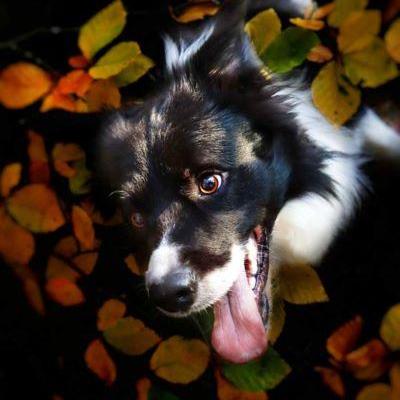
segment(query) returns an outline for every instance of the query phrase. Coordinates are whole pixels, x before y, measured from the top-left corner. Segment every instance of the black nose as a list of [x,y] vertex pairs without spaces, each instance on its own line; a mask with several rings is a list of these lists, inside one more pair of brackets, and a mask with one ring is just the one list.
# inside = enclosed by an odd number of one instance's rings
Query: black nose
[[160,308],[169,312],[182,312],[187,311],[194,302],[196,289],[196,284],[189,273],[184,273],[180,272],[178,273],[170,273],[159,283],[149,285],[149,295],[153,302]]

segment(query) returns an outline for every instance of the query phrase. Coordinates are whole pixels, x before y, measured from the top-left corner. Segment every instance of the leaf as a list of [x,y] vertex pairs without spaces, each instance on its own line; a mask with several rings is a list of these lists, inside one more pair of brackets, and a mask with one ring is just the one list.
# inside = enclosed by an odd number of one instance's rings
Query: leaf
[[0,74],[0,101],[5,107],[13,109],[19,109],[30,105],[38,100],[46,94],[50,89],[52,85],[52,81],[49,75],[41,68],[33,64],[25,62],[17,62],[19,63],[12,64],[3,69]]
[[89,65],[89,61],[85,58],[85,56],[78,54],[79,55],[69,57],[68,59],[68,63],[72,68],[77,69],[84,69]]
[[22,165],[19,163],[13,163],[5,166],[1,172],[0,179],[0,193],[2,197],[8,197],[13,188],[19,184],[21,177]]
[[143,76],[155,65],[153,60],[142,54],[138,54],[135,58],[129,65],[129,66],[125,68],[114,77],[114,81],[117,86],[120,87],[126,86],[137,81]]
[[30,184],[20,189],[7,199],[6,206],[9,213],[21,226],[33,232],[38,233],[53,232],[65,224],[65,219],[59,205],[58,200],[54,191],[43,184]]
[[203,19],[207,16],[212,16],[216,14],[220,7],[211,1],[205,1],[200,3],[189,4],[184,8],[183,12],[179,13],[179,15],[176,15],[172,7],[169,8],[171,16],[178,22],[183,23],[187,23]]
[[269,390],[275,387],[289,374],[291,370],[290,366],[286,363],[272,347],[269,347],[267,351],[260,359],[249,362],[245,364],[233,364],[227,363],[223,365],[223,375],[238,388],[244,390],[255,392]]
[[73,177],[77,174],[77,170],[71,167],[69,163],[76,161],[85,160],[85,153],[79,145],[72,143],[65,144],[61,143],[57,143],[54,147],[52,151],[52,156],[55,170],[62,176],[69,178]]
[[96,112],[101,111],[105,109],[115,108],[119,108],[121,104],[121,96],[117,86],[113,81],[109,80],[100,80],[94,82],[89,90],[85,95],[85,99],[87,106],[89,112]]
[[351,13],[342,24],[339,31],[338,42],[339,50],[345,54],[362,50],[371,44],[379,33],[381,28],[381,12],[377,10],[364,10]]
[[398,63],[400,63],[400,18],[397,18],[392,24],[385,35],[385,41],[387,50],[390,56]]
[[215,371],[215,375],[217,386],[217,395],[219,400],[268,400],[267,394],[263,391],[257,392],[253,392],[243,391],[236,388],[225,379],[224,379],[219,371]]
[[357,111],[361,103],[361,94],[359,90],[347,82],[343,77],[341,72],[338,68],[336,62],[332,61],[322,68],[314,80],[311,87],[313,102],[320,112],[331,122],[336,125],[341,125],[348,121]]
[[92,175],[90,171],[86,168],[86,164],[85,160],[80,160],[72,163],[72,167],[77,173],[69,179],[69,187],[71,192],[76,195],[81,195],[89,193],[91,189],[90,186],[90,182]]
[[360,51],[345,55],[343,59],[345,72],[353,84],[360,84],[364,87],[375,88],[397,77],[398,75],[398,70],[396,65],[387,52],[383,40],[375,37],[370,46]]
[[334,358],[336,360],[340,362],[344,361],[345,357],[355,346],[361,334],[363,323],[362,318],[358,314],[355,318],[347,322],[334,331],[327,340],[326,346],[327,350]]
[[345,387],[342,379],[339,373],[335,370],[331,368],[321,367],[315,367],[314,370],[319,373],[321,377],[324,384],[336,395],[341,398],[345,398]]
[[328,23],[330,26],[338,28],[343,22],[350,14],[351,12],[365,9],[368,3],[368,0],[335,0],[335,6],[333,10],[330,14],[328,18]]
[[143,275],[143,272],[141,272],[139,267],[134,256],[134,255],[131,254],[124,259],[125,263],[130,271],[134,274],[139,276]]
[[73,206],[71,220],[72,218],[72,225],[74,234],[80,244],[82,250],[93,250],[95,246],[95,234],[92,221],[88,215],[81,207],[77,206]]
[[380,328],[380,335],[383,340],[392,351],[396,351],[400,350],[400,304],[397,304],[389,309],[383,318]]
[[325,26],[325,22],[320,20],[314,19],[293,18],[291,18],[290,21],[292,24],[297,26],[308,30],[317,31],[322,30]]
[[310,265],[285,266],[280,266],[279,279],[279,290],[283,299],[294,304],[307,304],[321,302],[325,302],[329,300],[324,288],[315,270]]
[[210,351],[207,345],[203,342],[197,339],[185,339],[180,336],[173,336],[168,339],[160,343],[160,344],[153,354],[150,361],[150,368],[157,376],[166,380],[172,383],[176,383],[187,384],[199,378],[205,371],[209,362],[210,355]]
[[29,179],[31,183],[43,183],[47,184],[50,180],[50,170],[48,162],[48,158],[44,141],[42,136],[31,130],[28,130],[28,138],[29,142],[28,147],[28,155],[30,160],[29,171]]
[[57,84],[57,88],[60,93],[64,95],[74,94],[80,97],[83,97],[90,87],[93,79],[86,71],[81,69],[79,70],[75,70],[70,72],[61,78]]
[[54,253],[62,256],[63,257],[68,259],[71,258],[78,253],[79,249],[78,248],[78,244],[74,236],[68,236],[64,238],[63,238],[58,242],[54,248]]
[[274,297],[272,301],[271,307],[269,311],[267,331],[267,336],[270,343],[274,344],[279,337],[283,330],[286,318],[285,305],[283,300],[277,296]]
[[323,6],[320,7],[315,10],[312,15],[312,19],[323,19],[332,13],[335,8],[335,2],[330,2],[332,3],[328,3]]
[[75,101],[68,95],[63,94],[59,92],[60,91],[56,88],[45,97],[40,108],[40,112],[45,112],[49,111],[53,109],[61,109],[65,111],[73,112],[77,112],[77,105]]
[[45,286],[45,290],[49,297],[55,302],[61,305],[66,306],[74,306],[82,304],[86,300],[80,288],[73,282],[65,278],[61,277],[59,278],[52,278],[48,280]]
[[391,390],[389,385],[381,383],[376,383],[367,386],[362,389],[358,394],[356,398],[356,400],[391,400]]
[[27,264],[31,259],[35,250],[35,242],[31,233],[18,225],[9,217],[3,205],[0,204],[0,253],[6,262],[12,264],[16,263],[19,264]]
[[311,49],[320,43],[318,36],[313,32],[301,28],[291,27],[283,31],[270,45],[261,57],[263,61],[273,72],[282,73],[288,72],[301,64],[306,59],[307,55]]
[[245,26],[245,30],[249,36],[255,48],[256,52],[260,55],[264,52],[277,36],[281,31],[281,22],[277,14],[274,9],[269,9],[259,13],[247,22]]
[[113,326],[118,322],[118,320],[124,316],[126,312],[126,305],[121,301],[117,299],[108,299],[102,306],[99,310],[97,316],[97,327],[99,331],[104,331]]
[[320,45],[317,45],[311,49],[307,56],[307,60],[313,62],[320,63],[324,63],[331,60],[333,58],[333,54],[331,50],[327,47],[323,45],[319,44]]
[[87,366],[92,372],[96,374],[99,378],[107,383],[107,385],[111,385],[115,382],[117,374],[116,367],[114,362],[109,355],[103,344],[99,339],[94,339],[88,346],[85,352],[84,358]]
[[49,280],[55,278],[64,278],[72,282],[76,282],[80,276],[78,272],[71,268],[67,261],[65,261],[57,256],[51,255],[48,260],[47,264],[46,273],[46,279]]
[[107,53],[100,58],[95,65],[90,68],[89,72],[90,76],[96,79],[106,79],[116,75],[133,62],[136,56],[138,56],[141,52],[140,48],[137,42],[121,42],[116,45],[110,49]]
[[117,0],[112,3],[100,11],[82,26],[79,33],[78,45],[86,59],[90,60],[97,52],[117,37],[122,31],[126,23],[126,16],[127,14],[121,1]]
[[72,260],[73,264],[81,271],[86,275],[90,275],[93,271],[98,259],[98,252],[88,252],[75,256]]
[[392,367],[390,370],[389,374],[391,385],[392,391],[392,395],[391,400],[396,400],[400,398],[400,363],[396,362]]
[[144,378],[139,379],[136,383],[137,400],[149,400],[149,391],[151,387],[151,382],[148,378],[144,377]]
[[103,333],[105,340],[112,346],[124,354],[132,356],[141,355],[157,344],[160,340],[159,336],[152,330],[144,325],[143,322],[132,317],[127,317],[118,320],[115,324],[108,328]]

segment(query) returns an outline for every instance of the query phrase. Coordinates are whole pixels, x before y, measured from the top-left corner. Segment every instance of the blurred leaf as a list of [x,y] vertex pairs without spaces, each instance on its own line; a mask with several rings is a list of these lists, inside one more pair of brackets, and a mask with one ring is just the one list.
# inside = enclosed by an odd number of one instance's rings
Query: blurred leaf
[[121,96],[117,86],[113,81],[109,80],[100,80],[94,82],[89,90],[85,95],[85,99],[87,106],[87,110],[90,112],[96,112],[101,111],[105,109],[115,108],[119,108],[121,104]]
[[91,188],[90,187],[90,182],[92,175],[90,171],[86,168],[86,164],[85,160],[80,160],[72,163],[72,167],[77,173],[69,179],[69,187],[71,192],[76,195],[81,195],[85,194],[90,193]]
[[135,259],[134,255],[130,254],[124,259],[125,263],[128,268],[133,274],[141,276],[143,273],[140,269],[136,261],[136,257]]
[[247,22],[245,26],[245,30],[249,36],[255,48],[256,52],[260,55],[264,52],[277,36],[281,31],[281,22],[277,14],[274,9],[269,9],[259,13]]
[[6,206],[9,213],[21,226],[33,232],[38,233],[53,232],[65,224],[65,219],[59,205],[57,197],[54,191],[48,187],[42,184],[30,184],[20,189],[7,199]]
[[48,260],[47,264],[46,273],[46,279],[49,280],[55,278],[63,278],[67,279],[72,282],[76,282],[80,276],[78,272],[71,268],[68,262],[54,255],[51,255]]
[[71,215],[73,230],[74,234],[80,244],[82,250],[93,250],[95,246],[95,234],[92,221],[88,215],[81,207],[77,206],[73,206],[72,211],[72,217]]
[[323,19],[332,13],[335,8],[335,2],[330,2],[332,3],[328,3],[316,9],[312,14],[312,19]]
[[16,109],[23,108],[30,105],[38,100],[46,94],[50,89],[52,85],[52,81],[48,73],[36,65],[25,62],[17,62],[19,63],[12,64],[3,69],[0,73],[0,101],[6,108]]
[[381,383],[376,383],[364,387],[358,394],[356,398],[356,400],[391,400],[391,390],[389,385]]
[[118,321],[120,319],[125,315],[126,311],[126,305],[121,301],[117,299],[108,299],[102,306],[99,310],[97,316],[97,327],[99,331],[104,331],[109,328],[115,325]]
[[392,367],[389,374],[391,385],[392,394],[391,400],[396,400],[400,398],[400,363],[398,360]]
[[385,41],[387,50],[390,56],[398,63],[400,63],[400,18],[397,18],[392,24],[387,32],[385,36]]
[[380,335],[383,340],[392,351],[396,351],[400,350],[400,304],[397,304],[389,309],[383,318],[380,328]]
[[270,307],[268,319],[267,334],[268,339],[271,344],[274,344],[279,337],[283,330],[286,318],[285,305],[283,300],[279,297],[275,296],[271,302]]
[[249,362],[245,364],[236,364],[224,363],[222,371],[225,377],[239,389],[255,392],[268,390],[272,389],[282,382],[282,381],[291,371],[290,367],[271,346],[267,351],[260,359]]
[[282,73],[288,72],[302,63],[306,58],[310,50],[317,45],[320,41],[317,35],[313,32],[301,28],[291,27],[283,31],[270,45],[261,57],[264,62],[273,72]]
[[58,81],[57,88],[60,93],[66,95],[70,94],[74,94],[80,97],[84,96],[84,95],[89,89],[93,79],[86,71],[79,69],[81,70],[75,70],[70,72],[64,76],[60,78],[59,83]]
[[205,1],[203,2],[193,2],[193,4],[188,4],[184,9],[184,10],[177,15],[172,7],[169,8],[171,16],[178,22],[183,23],[187,23],[203,19],[208,16],[212,16],[216,14],[220,7],[211,1]]
[[53,109],[61,109],[65,111],[73,112],[77,112],[77,106],[75,101],[68,95],[63,94],[56,88],[44,98],[40,110],[41,112],[45,112],[49,111]]
[[132,356],[141,355],[157,344],[160,340],[159,336],[152,330],[144,325],[143,322],[132,317],[127,317],[118,320],[115,324],[105,330],[103,333],[105,340],[112,346],[123,353]]
[[7,165],[2,169],[0,177],[0,193],[2,197],[8,197],[13,188],[19,184],[21,177],[22,165],[19,163],[13,163]]
[[293,18],[291,18],[290,21],[292,24],[297,26],[308,30],[317,31],[322,30],[325,26],[325,22],[320,20],[314,19]]
[[113,384],[116,380],[117,372],[115,364],[109,355],[105,348],[103,344],[99,339],[94,339],[89,345],[86,350],[84,357],[87,367],[101,379],[109,385]]
[[57,143],[54,147],[52,151],[52,158],[54,163],[54,167],[57,172],[62,176],[67,178],[71,178],[75,176],[77,172],[69,163],[85,159],[85,153],[79,145],[72,143],[65,144],[63,143]]
[[153,354],[150,361],[150,368],[157,376],[166,380],[172,383],[176,383],[187,384],[199,378],[205,371],[209,362],[210,355],[210,351],[207,345],[203,342],[197,339],[185,339],[179,336],[173,336],[168,339],[160,343],[160,344]]
[[351,85],[344,79],[340,70],[337,66],[336,62],[332,61],[322,68],[314,80],[311,87],[313,102],[320,112],[331,122],[336,125],[342,125],[352,117],[357,111],[361,103],[361,94],[359,90]]
[[94,16],[81,27],[78,40],[78,45],[86,59],[90,60],[98,51],[108,44],[120,34],[125,26],[127,14],[121,1],[117,0],[112,3],[103,9]]
[[61,277],[57,278],[52,278],[47,281],[45,287],[46,292],[51,299],[55,302],[61,305],[66,306],[74,306],[82,304],[85,300],[84,295],[79,287],[73,282],[68,279]]
[[142,54],[138,54],[135,58],[129,65],[129,66],[125,68],[114,77],[114,81],[118,87],[126,86],[137,81],[143,76],[155,65],[153,60]]
[[98,252],[85,252],[87,253],[83,253],[76,256],[72,259],[72,263],[82,272],[86,275],[90,275],[93,271],[98,259]]
[[28,147],[28,155],[30,160],[29,169],[29,179],[31,183],[42,183],[47,184],[50,180],[50,170],[48,162],[48,158],[46,150],[44,141],[42,136],[31,130],[28,130],[28,138],[29,142]]
[[365,9],[368,3],[368,0],[335,0],[335,6],[333,10],[330,14],[328,18],[328,23],[330,26],[338,28],[343,22],[353,11],[357,11]]
[[324,384],[335,394],[340,398],[345,398],[345,387],[342,379],[339,373],[335,370],[331,368],[321,367],[315,367],[314,370],[319,373],[321,377]]
[[89,61],[85,58],[85,56],[78,54],[79,55],[69,57],[68,60],[68,65],[75,69],[84,69],[89,65]]
[[319,63],[324,63],[331,60],[333,58],[333,54],[331,50],[327,47],[323,45],[319,44],[317,45],[311,49],[307,56],[307,60],[312,62]]
[[382,39],[376,37],[368,47],[360,51],[345,55],[343,60],[346,74],[354,85],[360,83],[364,87],[375,88],[397,77],[398,75],[398,70],[396,64],[390,57],[386,50],[384,42]]
[[54,248],[54,253],[60,255],[65,258],[69,259],[76,255],[79,251],[78,244],[75,237],[73,236],[68,236],[66,237],[59,240],[59,241]]
[[148,378],[144,377],[145,378],[140,378],[136,383],[137,400],[150,400],[148,396],[149,396],[149,391],[151,387],[151,382]]

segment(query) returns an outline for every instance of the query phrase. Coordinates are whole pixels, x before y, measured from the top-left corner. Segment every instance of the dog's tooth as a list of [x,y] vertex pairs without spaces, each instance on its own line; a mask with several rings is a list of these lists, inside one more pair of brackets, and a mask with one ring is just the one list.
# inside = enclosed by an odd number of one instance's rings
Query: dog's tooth
[[249,279],[249,285],[252,290],[255,288],[256,284],[256,278],[253,276],[252,275]]

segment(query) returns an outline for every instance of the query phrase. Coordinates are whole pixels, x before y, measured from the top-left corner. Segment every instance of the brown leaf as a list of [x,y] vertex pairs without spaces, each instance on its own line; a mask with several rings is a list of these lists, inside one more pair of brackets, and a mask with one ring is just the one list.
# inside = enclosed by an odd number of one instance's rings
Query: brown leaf
[[341,398],[345,398],[345,387],[342,379],[339,373],[335,370],[331,368],[321,367],[318,366],[313,369],[318,373],[319,373],[321,377],[324,384],[334,393]]
[[93,250],[95,247],[95,234],[92,221],[88,215],[81,207],[77,206],[73,206],[72,213],[72,222],[74,234],[81,246],[82,250]]
[[400,362],[396,362],[392,367],[389,374],[391,384],[392,394],[391,400],[396,400],[400,399]]
[[85,96],[86,105],[89,112],[97,112],[102,110],[107,109],[119,108],[121,104],[121,96],[118,88],[114,82],[110,80],[97,80],[99,81],[94,81],[89,90]]
[[358,394],[356,398],[356,400],[391,400],[391,389],[389,385],[381,383],[376,383],[364,387]]
[[137,400],[149,400],[149,396],[148,398],[150,387],[151,389],[151,381],[147,378],[143,378],[139,379],[136,383]]
[[89,61],[82,55],[75,55],[77,56],[72,56],[68,59],[68,63],[72,68],[77,69],[82,69],[86,68],[89,64]]
[[8,197],[13,188],[19,184],[21,177],[22,165],[19,163],[13,163],[5,166],[1,172],[0,179],[0,195],[3,197]]
[[43,183],[47,184],[50,180],[50,171],[47,154],[44,141],[42,136],[31,130],[28,130],[28,138],[29,142],[28,147],[28,155],[30,160],[29,171],[29,178],[31,183]]
[[79,250],[77,240],[72,236],[67,236],[69,237],[62,238],[56,245],[54,249],[54,253],[60,255],[65,258],[69,259],[76,255],[77,254]]
[[79,273],[72,268],[71,267],[68,262],[56,256],[52,255],[48,259],[46,271],[46,279],[49,280],[55,278],[63,278],[67,279],[72,282],[76,282],[80,277]]
[[65,278],[59,277],[61,278],[53,278],[48,280],[45,286],[45,290],[50,298],[57,303],[64,306],[74,306],[79,305],[85,302],[85,298],[80,288],[73,282]]
[[89,275],[92,273],[97,262],[98,256],[98,252],[86,252],[88,253],[83,253],[74,257],[72,260],[73,264],[81,271],[85,274]]
[[99,331],[104,331],[109,328],[115,325],[119,319],[125,315],[126,311],[126,305],[121,301],[117,299],[110,299],[104,303],[98,312],[97,319],[97,327]]

